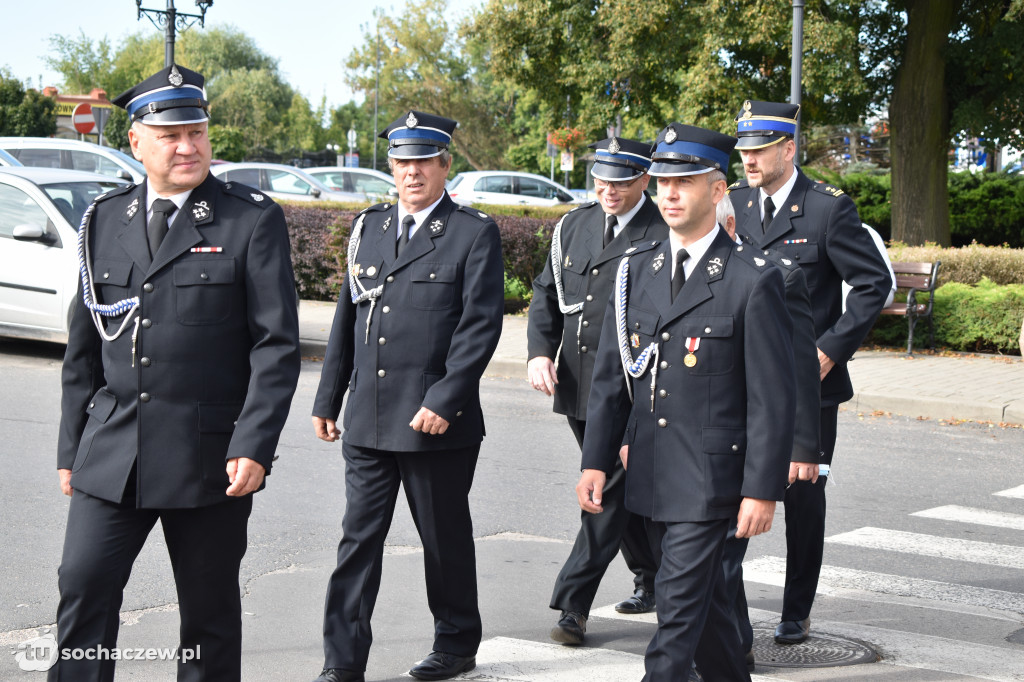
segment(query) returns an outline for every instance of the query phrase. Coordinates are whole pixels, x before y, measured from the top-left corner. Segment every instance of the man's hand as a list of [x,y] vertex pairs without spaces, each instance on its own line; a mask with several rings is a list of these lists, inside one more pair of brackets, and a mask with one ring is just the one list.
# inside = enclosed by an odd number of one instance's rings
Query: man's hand
[[555,386],[558,382],[554,364],[551,358],[539,356],[528,360],[528,379],[534,389],[538,390],[549,396],[553,395]]
[[63,494],[70,497],[73,495],[73,489],[71,485],[71,481],[72,473],[70,469],[58,469],[60,487]]
[[629,445],[624,445],[620,447],[619,455],[620,459],[623,465],[624,470],[628,468]]
[[822,351],[819,349],[817,350],[820,370],[820,380],[823,380],[829,372],[836,364]]
[[228,459],[226,466],[227,475],[231,484],[226,491],[227,496],[241,497],[258,489],[263,482],[266,474],[265,468],[254,460],[245,457]]
[[791,462],[789,472],[788,483],[791,484],[798,480],[801,481],[809,481],[816,484],[819,474],[819,465],[805,462]]
[[580,480],[576,486],[576,490],[580,507],[590,513],[599,513],[603,511],[603,507],[601,506],[603,489],[606,482],[606,475],[604,471],[593,469],[584,469]]
[[742,498],[737,520],[736,538],[749,538],[766,532],[771,529],[776,502],[772,500],[763,500],[752,498]]
[[449,422],[432,411],[425,407],[421,407],[412,420],[409,425],[416,431],[432,435],[439,435],[445,433],[449,426]]
[[315,434],[319,439],[329,442],[337,441],[341,435],[341,431],[338,429],[334,420],[313,416],[312,421]]

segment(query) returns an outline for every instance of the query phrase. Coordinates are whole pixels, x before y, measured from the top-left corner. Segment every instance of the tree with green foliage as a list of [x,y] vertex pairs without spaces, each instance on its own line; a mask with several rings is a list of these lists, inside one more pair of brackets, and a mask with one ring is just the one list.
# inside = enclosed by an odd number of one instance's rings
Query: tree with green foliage
[[[961,131],[1017,147],[1023,142],[1024,42],[1020,40],[1024,0],[807,0],[805,12],[802,111],[802,124],[851,124],[876,111],[890,111],[892,139],[894,237],[912,243],[949,242],[947,154],[951,139]],[[550,128],[562,125],[567,97],[577,118],[576,125],[595,135],[617,114],[655,128],[673,119],[731,133],[734,115],[745,98],[785,102],[790,92],[791,0],[741,3],[730,0],[686,0],[655,4],[642,0],[511,0],[489,0],[473,31],[490,45],[493,70],[521,93],[531,92],[547,105],[542,111]]]
[[213,158],[226,161],[237,162],[243,161],[247,150],[245,142],[245,134],[241,129],[228,126],[213,125],[209,126],[209,137],[211,145]]
[[52,136],[56,130],[55,102],[53,98],[45,96],[35,89],[25,89],[24,85],[6,70],[0,68],[0,136]]

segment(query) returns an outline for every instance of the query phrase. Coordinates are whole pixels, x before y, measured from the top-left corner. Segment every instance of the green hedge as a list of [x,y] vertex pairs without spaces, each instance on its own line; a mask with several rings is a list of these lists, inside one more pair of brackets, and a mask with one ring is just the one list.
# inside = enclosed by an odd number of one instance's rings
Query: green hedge
[[[1024,312],[1024,284],[998,285],[986,278],[974,285],[953,282],[941,286],[935,291],[934,318],[936,347],[959,351],[1000,353],[1010,355],[1020,355],[1019,340]],[[905,347],[907,338],[907,319],[895,316],[880,316],[866,342],[886,346]],[[915,328],[915,349],[926,348],[928,323],[922,319]]]
[[[1015,248],[1024,247],[1024,174],[1010,175],[1003,173],[977,173],[954,172],[949,174],[949,199],[951,240],[954,247],[976,243],[995,246],[1005,244]],[[891,176],[887,174],[853,173],[843,176],[807,168],[808,174],[815,178],[825,180],[843,189],[856,203],[862,221],[874,227],[887,242],[891,237]]]

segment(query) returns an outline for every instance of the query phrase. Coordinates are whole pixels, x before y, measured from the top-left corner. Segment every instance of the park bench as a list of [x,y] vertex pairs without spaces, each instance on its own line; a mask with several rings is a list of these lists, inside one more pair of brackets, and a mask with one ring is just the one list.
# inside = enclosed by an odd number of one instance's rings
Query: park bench
[[929,324],[930,340],[930,348],[934,349],[934,329],[933,312],[934,294],[940,261],[932,262],[895,262],[891,264],[895,275],[897,290],[906,290],[906,301],[895,301],[890,305],[882,309],[881,314],[906,316],[908,323],[908,339],[907,354],[912,355],[914,332],[917,322],[922,318],[927,318]]

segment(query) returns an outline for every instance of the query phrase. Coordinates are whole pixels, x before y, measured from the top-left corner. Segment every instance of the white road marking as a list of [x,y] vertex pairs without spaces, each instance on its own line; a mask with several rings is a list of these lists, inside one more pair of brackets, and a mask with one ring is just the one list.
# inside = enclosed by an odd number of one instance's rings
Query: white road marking
[[[875,602],[882,601],[935,610],[959,613],[969,612],[977,615],[1015,622],[1024,619],[1024,594],[1018,593],[853,569],[822,565],[817,593],[840,598]],[[764,556],[743,563],[745,581],[780,587],[785,586],[785,558]]]
[[1015,498],[1024,499],[1024,485],[1013,488],[993,493],[994,495]]
[[912,516],[916,516],[963,523],[967,523],[1019,530],[1024,530],[1024,515],[987,510],[953,505],[948,505],[911,513]]
[[869,527],[865,527],[825,538],[825,542],[880,550],[891,551],[1018,569],[1024,569],[1024,547],[960,539]]

